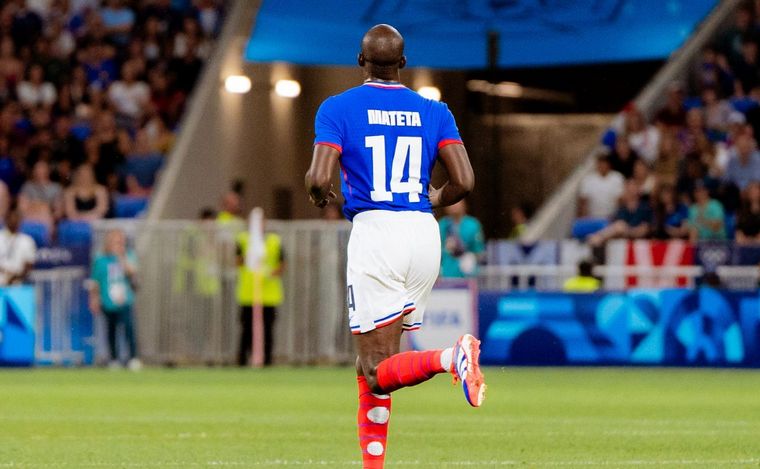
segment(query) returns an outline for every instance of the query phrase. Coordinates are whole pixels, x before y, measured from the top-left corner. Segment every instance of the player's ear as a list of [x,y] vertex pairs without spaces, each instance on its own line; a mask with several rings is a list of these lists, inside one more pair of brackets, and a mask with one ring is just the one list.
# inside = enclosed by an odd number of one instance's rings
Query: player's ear
[[403,69],[406,66],[407,62],[406,55],[402,56],[399,62],[399,69]]
[[360,52],[358,55],[357,60],[358,64],[360,67],[364,67],[366,62],[366,60],[362,53]]

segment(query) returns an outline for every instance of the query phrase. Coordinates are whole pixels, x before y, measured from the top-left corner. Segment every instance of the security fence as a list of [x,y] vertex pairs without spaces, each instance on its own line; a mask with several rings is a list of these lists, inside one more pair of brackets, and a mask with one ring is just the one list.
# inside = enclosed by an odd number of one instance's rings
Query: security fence
[[[238,261],[236,253],[236,237],[245,227],[241,224],[220,225],[214,222],[166,221],[151,223],[118,220],[100,222],[95,225],[94,251],[100,250],[105,233],[113,228],[122,229],[139,248],[140,270],[135,316],[140,354],[146,362],[161,364],[229,364],[235,361],[241,332],[236,295]],[[279,308],[275,328],[274,356],[276,361],[297,364],[330,363],[349,363],[353,358],[351,341],[345,318],[345,255],[350,224],[313,221],[270,222],[266,229],[281,236],[286,265],[283,276],[285,296],[283,305]]]

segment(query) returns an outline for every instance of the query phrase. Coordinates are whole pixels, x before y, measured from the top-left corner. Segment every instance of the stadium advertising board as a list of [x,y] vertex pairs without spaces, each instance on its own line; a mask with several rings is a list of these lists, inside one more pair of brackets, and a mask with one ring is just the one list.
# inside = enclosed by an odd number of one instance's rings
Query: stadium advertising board
[[760,296],[758,292],[722,291],[710,288],[693,289],[634,289],[624,292],[585,294],[541,293],[485,293],[480,295],[480,333],[483,341],[481,359],[487,364],[564,364],[706,366],[735,366],[760,367]]
[[30,366],[34,360],[35,328],[34,330],[36,312],[35,303],[35,292],[34,287],[25,285],[0,288],[0,366]]

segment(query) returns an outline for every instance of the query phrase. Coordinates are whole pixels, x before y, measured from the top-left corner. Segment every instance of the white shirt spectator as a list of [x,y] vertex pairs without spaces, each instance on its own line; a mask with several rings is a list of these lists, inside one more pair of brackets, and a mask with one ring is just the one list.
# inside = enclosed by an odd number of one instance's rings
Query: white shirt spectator
[[585,177],[581,184],[580,193],[581,197],[587,200],[588,216],[594,218],[610,218],[615,212],[618,206],[618,200],[622,194],[624,189],[624,179],[622,175],[615,171],[610,171],[603,177],[599,172],[595,171]]
[[43,19],[47,19],[52,4],[52,0],[26,0],[26,4],[29,9],[32,10],[43,18]]
[[660,132],[658,128],[650,125],[638,132],[632,133],[628,136],[629,145],[642,159],[650,165],[654,163],[658,156],[660,140]]
[[36,85],[28,81],[21,81],[17,87],[17,95],[20,102],[24,107],[35,107],[41,105],[48,106],[52,106],[55,102],[57,98],[57,93],[53,84],[49,82],[44,82]]
[[0,285],[8,285],[11,278],[24,272],[27,264],[34,264],[36,253],[36,246],[34,241],[30,236],[20,232],[12,233],[6,229],[0,231]]
[[139,81],[133,81],[131,84],[124,81],[117,81],[111,85],[108,91],[109,97],[115,108],[118,113],[134,118],[140,118],[146,107],[150,100],[150,88],[146,83]]

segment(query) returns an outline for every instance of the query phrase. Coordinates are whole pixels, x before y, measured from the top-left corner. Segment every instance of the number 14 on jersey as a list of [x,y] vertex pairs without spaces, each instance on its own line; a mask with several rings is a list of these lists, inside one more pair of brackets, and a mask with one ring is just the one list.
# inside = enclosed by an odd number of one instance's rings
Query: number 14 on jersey
[[[382,135],[365,137],[365,147],[372,149],[373,189],[370,195],[372,200],[377,202],[392,201],[394,193],[408,194],[410,202],[419,202],[423,188],[420,182],[422,157],[422,137],[398,136],[392,160],[390,181],[388,181],[386,167],[386,138]],[[408,162],[408,176],[406,181],[402,181],[404,170]]]

